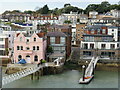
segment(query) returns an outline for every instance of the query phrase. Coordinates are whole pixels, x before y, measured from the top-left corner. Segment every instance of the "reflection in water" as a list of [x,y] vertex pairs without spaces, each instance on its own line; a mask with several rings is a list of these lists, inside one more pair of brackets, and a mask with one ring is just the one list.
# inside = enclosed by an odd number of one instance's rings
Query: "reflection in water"
[[104,71],[95,71],[95,77],[90,84],[84,85],[85,84],[80,84],[78,83],[79,79],[82,75],[82,73],[77,70],[70,70],[68,71],[64,71],[64,72],[60,74],[52,75],[40,76],[40,78],[38,81],[37,79],[32,81],[29,76],[23,78],[19,80],[17,80],[8,84],[2,87],[5,88],[117,88],[118,86],[118,72]]

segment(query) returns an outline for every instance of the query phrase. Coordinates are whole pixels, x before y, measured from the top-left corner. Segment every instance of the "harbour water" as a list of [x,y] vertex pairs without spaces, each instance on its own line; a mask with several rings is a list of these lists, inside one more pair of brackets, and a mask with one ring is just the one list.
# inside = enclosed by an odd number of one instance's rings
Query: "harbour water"
[[37,78],[34,80],[32,80],[31,81],[30,76],[25,77],[21,79],[17,80],[3,86],[3,88],[118,88],[118,72],[116,71],[95,71],[95,76],[91,83],[89,84],[83,85],[85,84],[78,84],[79,78],[82,77],[82,72],[81,72],[77,70],[67,70],[60,74],[50,75],[40,76],[39,80],[37,80]]

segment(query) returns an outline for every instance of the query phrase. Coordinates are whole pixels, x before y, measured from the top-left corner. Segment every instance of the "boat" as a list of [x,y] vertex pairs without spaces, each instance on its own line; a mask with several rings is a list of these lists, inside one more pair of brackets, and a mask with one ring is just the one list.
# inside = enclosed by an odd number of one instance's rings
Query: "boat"
[[81,79],[80,77],[79,84],[86,84],[90,83],[90,82],[94,77],[94,75],[87,77],[84,78],[84,82],[82,77]]

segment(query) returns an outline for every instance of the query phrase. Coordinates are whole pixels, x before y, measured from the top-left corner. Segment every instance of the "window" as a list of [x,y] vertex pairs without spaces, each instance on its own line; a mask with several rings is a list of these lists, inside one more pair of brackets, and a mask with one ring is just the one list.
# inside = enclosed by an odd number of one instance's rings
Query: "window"
[[22,56],[20,54],[18,57],[19,62],[22,58]]
[[91,32],[91,34],[94,34],[94,29],[92,29]]
[[39,50],[39,46],[37,46],[37,50]]
[[29,40],[28,38],[26,42],[29,42]]
[[90,44],[90,49],[94,49],[94,44]]
[[100,34],[100,29],[99,30],[98,28],[97,33]]
[[88,49],[88,44],[84,44],[84,49]]
[[38,61],[38,56],[36,54],[34,57],[34,61]]
[[26,50],[30,50],[30,48],[28,47],[26,47]]
[[35,46],[33,46],[33,50],[35,50]]
[[0,38],[0,41],[3,41],[3,38]]
[[60,48],[63,50],[65,50],[65,47]]
[[20,50],[19,46],[17,46],[17,50]]
[[101,49],[105,49],[106,45],[107,44],[101,44]]
[[36,40],[36,38],[34,38],[34,43]]
[[21,46],[21,50],[23,50],[23,46]]
[[102,31],[102,34],[105,34],[106,32],[106,30],[104,28]]
[[50,42],[51,44],[55,44],[55,37],[50,37]]
[[115,49],[115,44],[111,44],[110,47],[110,49]]
[[65,37],[60,37],[60,42],[61,44],[65,44]]
[[0,45],[0,48],[5,48],[5,45]]
[[118,43],[117,45],[118,49],[120,45]]

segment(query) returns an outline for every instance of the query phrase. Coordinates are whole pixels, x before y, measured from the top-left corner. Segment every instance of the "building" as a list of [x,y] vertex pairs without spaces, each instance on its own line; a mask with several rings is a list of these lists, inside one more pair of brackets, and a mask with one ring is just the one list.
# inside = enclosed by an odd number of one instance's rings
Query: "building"
[[62,33],[64,32],[55,31],[53,32],[48,32],[47,35],[47,45],[48,47],[52,47],[53,51],[53,53],[48,57],[53,60],[54,60],[59,57],[61,57],[68,58],[71,52],[71,40],[68,34]]
[[59,17],[59,24],[63,25],[65,20],[68,20],[72,22],[72,25],[76,25],[77,24],[77,20],[80,14],[76,13],[78,12],[72,12],[71,10],[70,14],[61,14]]
[[57,31],[62,32],[69,35],[70,37],[72,34],[72,29],[71,25],[57,25],[53,24],[55,25],[51,25],[47,28],[47,32],[52,32]]
[[17,63],[20,59],[24,59],[28,62],[26,63],[38,63],[41,59],[45,59],[46,47],[46,43],[47,43],[45,38],[44,33],[34,33],[31,35],[22,33],[18,33],[14,40],[14,62]]
[[72,38],[71,43],[72,45],[76,45],[76,25],[72,25]]
[[92,57],[97,55],[101,57],[102,58],[106,58],[106,57],[110,59],[115,59],[115,58],[117,59],[119,55],[118,56],[119,46],[120,44],[118,40],[117,41],[118,35],[116,38],[116,32],[118,32],[118,28],[117,31],[115,27],[109,27],[101,25],[97,26],[99,25],[94,25],[96,26],[88,26],[85,30],[85,32],[83,36],[83,41],[81,41],[80,51],[81,59],[87,57]]
[[86,26],[86,24],[76,24],[76,45],[77,43],[78,47],[83,39],[84,30]]
[[90,11],[89,14],[89,18],[95,18],[93,19],[97,18],[98,12],[94,11]]
[[0,58],[6,56],[8,56],[8,36],[7,35],[3,33],[3,28],[0,28]]
[[30,21],[30,23],[43,24],[49,23],[50,24],[58,24],[59,20],[58,21],[58,16],[55,16],[51,14],[52,15],[41,15],[37,17],[35,17],[31,16]]
[[88,15],[86,14],[80,14],[80,15],[77,20],[79,20],[77,22],[81,24],[87,24],[88,22]]
[[116,18],[120,18],[120,10],[112,10],[110,11],[113,17]]
[[118,41],[119,35],[119,28],[115,26],[108,26],[108,35],[113,35],[114,41]]
[[26,22],[30,20],[30,15],[29,14],[17,13],[12,14],[14,13],[4,13],[3,12],[2,17],[1,19],[5,21],[16,22],[17,21],[22,22]]

